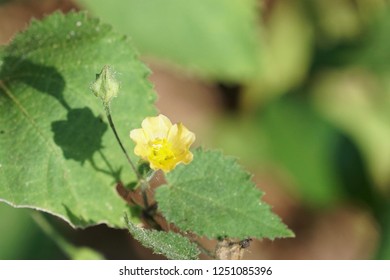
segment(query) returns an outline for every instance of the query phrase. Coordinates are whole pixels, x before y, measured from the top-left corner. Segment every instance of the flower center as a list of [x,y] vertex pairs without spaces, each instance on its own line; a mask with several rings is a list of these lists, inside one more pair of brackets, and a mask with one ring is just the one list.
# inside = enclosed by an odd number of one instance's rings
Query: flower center
[[150,141],[149,146],[150,144],[149,156],[149,160],[153,162],[158,163],[162,165],[168,161],[169,161],[175,158],[175,156],[172,150],[170,142],[169,144],[166,139],[161,139],[157,138],[157,139]]

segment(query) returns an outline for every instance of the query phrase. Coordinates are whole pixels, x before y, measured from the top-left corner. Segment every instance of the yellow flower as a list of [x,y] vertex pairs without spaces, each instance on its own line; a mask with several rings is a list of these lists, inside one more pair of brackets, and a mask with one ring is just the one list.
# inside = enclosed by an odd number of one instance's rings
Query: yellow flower
[[150,163],[150,167],[155,170],[161,169],[165,172],[168,172],[172,170],[180,163],[188,164],[193,160],[193,154],[188,150],[195,140],[195,134],[191,132],[181,123],[172,125],[171,121],[164,115],[161,114],[156,117],[148,117],[143,120],[142,124],[142,128],[132,130],[130,133],[130,137],[136,144],[134,151],[134,153]]

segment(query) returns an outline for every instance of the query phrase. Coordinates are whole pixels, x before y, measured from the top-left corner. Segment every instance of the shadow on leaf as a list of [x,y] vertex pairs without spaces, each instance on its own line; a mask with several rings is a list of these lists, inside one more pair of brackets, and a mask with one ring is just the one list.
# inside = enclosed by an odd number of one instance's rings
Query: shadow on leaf
[[68,206],[64,204],[63,203],[63,207],[64,207],[68,217],[69,218],[71,223],[77,227],[87,227],[95,223],[96,222],[90,219],[87,220],[82,217],[83,216],[78,216],[72,212]]
[[[8,56],[4,58],[0,71],[0,78],[4,83],[17,81],[35,89],[37,94],[47,94],[56,99],[67,111],[67,120],[61,120],[52,122],[51,128],[54,133],[54,142],[61,148],[66,159],[72,159],[83,163],[88,160],[94,169],[109,175],[113,177],[116,182],[120,180],[120,169],[116,170],[112,167],[101,151],[102,145],[102,138],[108,127],[100,118],[94,116],[92,111],[87,107],[80,109],[73,109],[67,102],[64,97],[64,90],[66,85],[66,81],[56,67],[38,64],[29,60],[13,56]],[[93,160],[93,155],[98,150],[108,170],[98,166]],[[5,133],[2,130],[0,134]]]
[[89,108],[86,107],[81,109],[70,109],[67,115],[67,120],[56,121],[52,123],[52,130],[54,134],[54,141],[62,150],[65,158],[75,160],[81,162],[82,164],[87,160],[91,160],[94,153],[102,148],[102,138],[108,127],[99,117],[95,117]]
[[18,80],[34,88],[41,93],[46,93],[57,99],[63,107],[69,111],[71,108],[64,98],[63,93],[66,84],[63,77],[55,67],[47,66],[34,63],[28,60],[21,59],[17,57],[9,56],[4,59],[0,74],[1,79],[5,81],[10,80]]

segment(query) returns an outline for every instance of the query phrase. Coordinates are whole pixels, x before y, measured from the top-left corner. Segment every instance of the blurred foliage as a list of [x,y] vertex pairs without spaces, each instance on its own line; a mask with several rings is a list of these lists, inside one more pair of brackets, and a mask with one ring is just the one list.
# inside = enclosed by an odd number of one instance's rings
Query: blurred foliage
[[388,171],[390,168],[390,147],[389,143],[390,135],[390,115],[388,111],[390,103],[390,92],[385,85],[381,84],[380,78],[363,68],[350,68],[348,69],[323,71],[317,78],[316,83],[313,88],[312,102],[315,106],[324,116],[335,124],[346,134],[353,138],[356,143],[360,148],[366,160],[369,169],[378,187],[385,192],[390,182],[390,175]]
[[3,203],[0,203],[0,230],[1,234],[0,243],[0,260],[9,259],[13,260],[22,259],[64,259],[67,257],[52,240],[49,239],[46,235],[32,219],[30,214],[35,210],[21,209],[17,209]]
[[90,248],[82,246],[83,247],[77,247],[72,244],[66,240],[56,228],[50,221],[44,216],[46,215],[41,212],[36,211],[32,213],[33,219],[43,232],[54,241],[57,245],[70,259],[75,260],[99,260],[104,259],[103,255],[96,251]]
[[97,0],[84,0],[80,2],[86,4],[93,12],[104,20],[111,23],[120,31],[131,36],[139,49],[143,54],[174,62],[189,68],[204,77],[229,81],[237,81],[246,80],[253,76],[257,66],[259,42],[257,39],[258,35],[256,7],[256,0],[227,1],[223,0],[202,0],[192,1],[170,0],[155,0],[151,1],[137,0],[115,0],[111,1]]
[[[314,207],[323,207],[334,203],[342,196],[341,183],[338,171],[335,166],[336,156],[336,150],[340,140],[340,133],[332,126],[324,121],[309,105],[303,98],[293,98],[289,97],[276,100],[268,104],[264,110],[259,110],[254,116],[238,119],[222,120],[217,129],[214,136],[218,145],[223,145],[230,154],[241,155],[243,160],[249,164],[273,167],[278,166],[279,170],[290,182],[296,189],[292,191],[306,203]],[[242,135],[246,135],[245,146],[242,142]]]
[[381,214],[381,218],[382,232],[380,246],[378,249],[378,252],[376,257],[379,259],[384,259],[389,260],[390,258],[390,204],[387,204],[386,208],[385,208]]
[[311,62],[313,50],[313,30],[307,17],[302,3],[287,1],[281,1],[276,3],[271,12],[267,11],[262,12],[266,15],[264,21],[261,37],[263,48],[259,50],[262,59],[258,67],[258,71],[251,81],[246,86],[245,90],[246,98],[242,101],[246,107],[256,107],[257,104],[265,101],[282,94],[303,82]]

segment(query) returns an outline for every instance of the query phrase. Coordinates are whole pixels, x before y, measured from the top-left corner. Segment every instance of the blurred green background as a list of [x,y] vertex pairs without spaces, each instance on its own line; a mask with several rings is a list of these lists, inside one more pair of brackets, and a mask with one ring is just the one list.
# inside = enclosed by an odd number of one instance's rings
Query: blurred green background
[[[296,234],[296,239],[254,242],[245,257],[251,259],[390,259],[390,19],[389,0],[199,0],[195,1],[175,0],[124,0],[42,1],[0,1],[0,43],[6,44],[15,32],[19,31],[31,17],[40,17],[55,10],[83,9],[109,23],[117,30],[131,37],[142,58],[153,71],[151,79],[159,96],[158,108],[175,121],[182,121],[196,132],[198,144],[221,149],[227,154],[236,156],[247,169],[254,173],[254,180],[266,193],[264,198]],[[70,258],[56,238],[49,237],[31,218],[29,210],[15,209],[0,203],[0,259]],[[50,223],[74,244],[95,248],[108,258],[156,258],[140,247],[125,233],[107,229],[102,226],[84,231],[76,231],[55,219],[47,217]],[[87,241],[92,234],[95,242]]]

